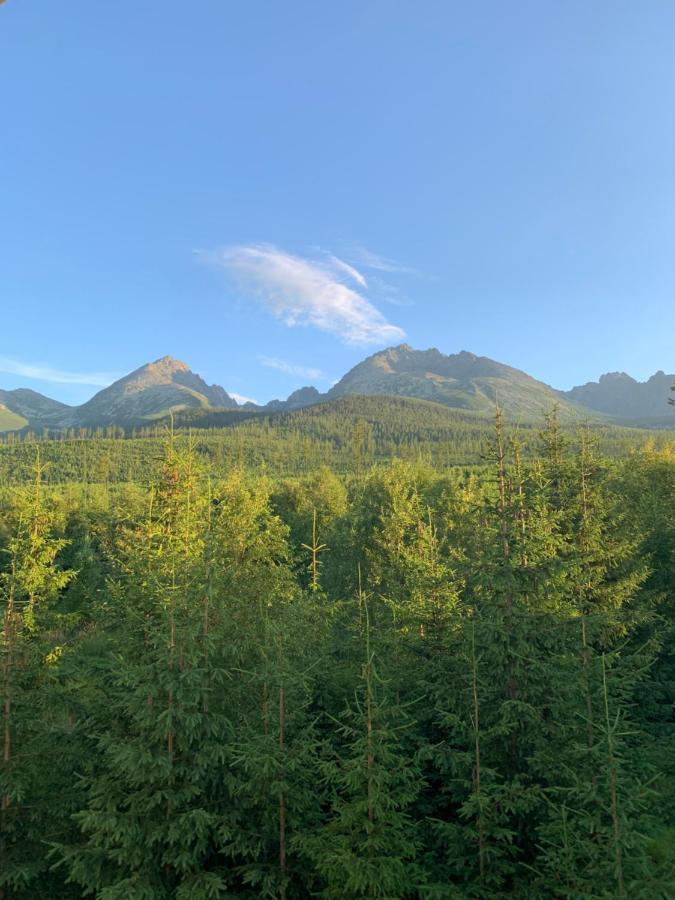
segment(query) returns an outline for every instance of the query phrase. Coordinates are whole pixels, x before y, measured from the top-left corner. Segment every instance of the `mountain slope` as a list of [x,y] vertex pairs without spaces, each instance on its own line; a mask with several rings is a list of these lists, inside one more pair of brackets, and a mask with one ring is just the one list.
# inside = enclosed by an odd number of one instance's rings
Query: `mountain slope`
[[6,406],[4,404],[0,404],[0,433],[19,430],[28,425],[28,420],[16,413],[12,411]]
[[20,388],[9,391],[0,390],[0,431],[18,430],[24,427],[35,428],[63,428],[74,424],[76,413],[74,408],[29,389]]
[[166,355],[155,362],[143,366],[99,392],[88,402],[77,408],[77,416],[80,423],[86,425],[122,424],[156,418],[173,411],[194,407],[213,407],[236,408],[238,404],[219,386],[206,384],[202,378],[191,371],[187,365]]
[[326,395],[319,392],[317,388],[310,386],[305,386],[292,392],[285,401],[279,400],[272,400],[262,407],[252,404],[245,404],[248,408],[261,409],[267,411],[275,411],[299,409],[311,405],[318,403],[327,398]]
[[237,409],[236,401],[219,385],[208,385],[200,376],[192,372],[186,364],[167,356],[145,365],[100,391],[86,403],[77,407],[71,407],[28,389],[0,391],[0,432],[29,428],[38,430],[117,425],[126,426],[138,424],[181,410],[192,408],[220,408]]
[[607,414],[617,419],[634,420],[653,418],[666,418],[673,410],[669,410],[668,401],[671,395],[671,387],[675,382],[675,374],[668,374],[658,371],[645,382],[639,382],[623,372],[608,373],[601,376],[598,382],[590,382],[572,389],[562,395],[567,399],[598,412]]
[[485,357],[480,357],[465,351],[447,356],[436,349],[418,351],[405,344],[375,353],[353,368],[328,393],[328,398],[334,398],[350,394],[402,396],[428,400],[455,408],[487,413],[494,411],[495,401],[509,413],[527,418],[537,417],[558,403],[564,416],[578,417],[584,412],[552,388],[521,371]]
[[643,384],[622,373],[603,375],[598,381],[560,392],[522,371],[499,362],[464,351],[447,356],[436,349],[418,351],[404,344],[377,352],[356,365],[324,395],[313,387],[299,388],[284,401],[274,400],[263,407],[247,402],[242,408],[220,385],[209,385],[184,363],[167,356],[143,366],[99,392],[81,407],[70,407],[27,389],[0,391],[0,432],[27,429],[42,430],[117,425],[128,428],[160,420],[174,413],[181,422],[241,422],[251,414],[285,413],[350,396],[394,397],[428,401],[476,415],[492,415],[497,401],[513,420],[536,421],[556,403],[564,420],[610,421],[647,427],[670,427],[674,417],[667,403],[675,376],[658,372]]

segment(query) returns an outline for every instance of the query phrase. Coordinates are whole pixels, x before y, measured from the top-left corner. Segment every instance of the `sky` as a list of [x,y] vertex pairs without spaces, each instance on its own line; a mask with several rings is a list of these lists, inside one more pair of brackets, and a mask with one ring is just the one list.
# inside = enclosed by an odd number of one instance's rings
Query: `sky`
[[620,370],[643,380],[658,369],[675,370],[675,5],[669,0],[489,0],[339,0],[274,0],[114,3],[6,1],[0,9],[0,388],[30,387],[66,402],[81,403],[112,379],[169,353],[229,392],[265,403],[310,382],[323,391],[363,357],[396,343],[487,355],[562,389]]

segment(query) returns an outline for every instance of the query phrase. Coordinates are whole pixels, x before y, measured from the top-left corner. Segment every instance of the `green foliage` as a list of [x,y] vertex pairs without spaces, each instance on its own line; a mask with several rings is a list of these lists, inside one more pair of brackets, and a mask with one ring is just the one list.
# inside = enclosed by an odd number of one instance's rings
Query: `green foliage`
[[58,794],[67,778],[69,727],[55,689],[53,669],[73,624],[72,619],[57,612],[57,600],[75,574],[58,566],[57,557],[68,543],[57,533],[58,519],[52,504],[45,500],[43,490],[44,467],[38,456],[32,472],[34,480],[28,488],[17,490],[8,513],[8,536],[0,579],[0,601],[2,612],[1,664],[3,713],[2,744],[2,768],[0,772],[0,889],[37,891],[44,882],[46,865],[41,845],[58,817]]
[[[485,447],[491,438],[492,425],[489,417],[423,400],[384,396],[348,396],[295,411],[265,415],[241,410],[176,415],[176,445],[185,448],[192,439],[195,454],[219,475],[236,466],[246,466],[249,471],[264,469],[274,476],[304,476],[327,466],[334,472],[359,476],[375,465],[399,459],[415,463],[423,462],[439,468],[451,466],[477,467],[483,465]],[[0,486],[23,482],[27,463],[34,457],[34,442],[39,441],[43,458],[51,464],[47,476],[52,483],[79,482],[106,486],[122,483],[148,483],[162,454],[169,423],[124,431],[116,427],[92,430],[85,428],[38,438],[33,434],[0,436]],[[598,424],[589,427],[599,441],[603,455],[621,458],[650,439],[660,448],[673,441],[675,429],[652,431]],[[518,429],[524,455],[531,457],[538,451],[539,431],[536,422],[526,421]],[[574,439],[574,427],[568,422],[563,428]]]
[[[542,427],[509,431],[502,420],[452,419],[434,405],[396,399],[398,420],[391,421],[391,400],[345,398],[329,410],[315,407],[269,421],[258,417],[217,432],[39,442],[40,460],[30,479],[19,467],[35,459],[36,443],[5,444],[0,453],[0,601],[2,605],[2,768],[0,772],[0,891],[16,900],[91,896],[105,898],[499,898],[669,898],[674,896],[673,835],[675,828],[675,456],[665,440],[620,458],[608,458],[597,428],[572,432],[551,413]],[[466,449],[480,465],[446,466]]]
[[360,592],[359,603],[365,641],[364,656],[352,701],[348,703],[336,725],[336,747],[329,747],[321,768],[330,803],[327,819],[316,832],[297,838],[296,844],[317,870],[321,882],[320,896],[332,898],[380,897],[385,898],[414,896],[422,873],[414,862],[419,847],[411,807],[421,787],[419,767],[403,748],[402,732],[413,724],[405,710],[387,698],[388,686],[379,675],[371,645],[371,630],[367,596]]

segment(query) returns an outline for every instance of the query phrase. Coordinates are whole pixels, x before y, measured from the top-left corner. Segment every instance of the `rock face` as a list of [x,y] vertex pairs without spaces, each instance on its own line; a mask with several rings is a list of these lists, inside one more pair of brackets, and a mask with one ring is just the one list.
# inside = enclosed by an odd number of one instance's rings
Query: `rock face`
[[310,386],[306,386],[293,391],[285,401],[279,400],[272,400],[263,407],[257,407],[271,411],[278,411],[299,409],[303,407],[315,404],[326,398],[326,395],[319,392],[315,387]]
[[177,410],[193,407],[215,407],[236,408],[236,401],[228,395],[222,387],[215,385],[209,386],[185,364],[166,355],[155,362],[143,366],[99,392],[88,402],[77,408],[79,421],[85,425],[115,424],[156,418]]
[[496,399],[502,408],[513,414],[530,417],[540,415],[557,402],[564,414],[579,416],[579,410],[569,401],[552,388],[521,371],[490,359],[465,351],[447,356],[434,348],[424,351],[415,350],[406,343],[374,354],[349,371],[328,393],[329,398],[353,394],[380,394],[402,396],[428,400],[452,407],[481,412],[493,411]]
[[[354,367],[324,395],[310,385],[296,390],[285,400],[273,400],[263,407],[245,402],[243,409],[270,413],[290,411],[351,395],[387,395],[432,401],[453,408],[492,415],[496,401],[514,419],[537,419],[557,403],[563,418],[611,419],[657,427],[670,424],[675,418],[668,402],[675,376],[660,371],[642,384],[624,373],[612,373],[566,392],[557,391],[520,370],[466,351],[447,355],[434,348],[422,351],[403,344],[373,354]],[[0,432],[28,429],[60,429],[117,425],[124,427],[143,425],[182,411],[195,423],[215,411],[241,408],[221,386],[208,384],[184,363],[167,356],[141,367],[105,388],[80,407],[71,407],[28,389],[0,391]]]
[[675,374],[667,374],[659,370],[645,382],[639,382],[625,373],[609,373],[602,375],[597,382],[590,382],[564,393],[565,397],[590,409],[622,419],[636,419],[668,416],[668,401],[671,396],[671,387],[675,382]]
[[167,356],[145,365],[100,391],[86,403],[77,407],[70,407],[30,390],[0,391],[0,429],[5,431],[28,427],[39,429],[141,424],[186,408],[237,408],[236,401],[220,386],[207,384],[184,363]]
[[321,401],[324,397],[315,387],[309,386],[305,386],[291,393],[286,402],[288,408],[299,408],[316,403]]

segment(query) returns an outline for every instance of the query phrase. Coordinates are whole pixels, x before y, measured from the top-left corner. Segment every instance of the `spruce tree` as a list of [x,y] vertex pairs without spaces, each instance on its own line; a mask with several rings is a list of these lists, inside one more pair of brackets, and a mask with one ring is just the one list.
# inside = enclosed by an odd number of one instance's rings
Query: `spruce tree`
[[336,725],[338,741],[328,751],[322,765],[324,782],[330,798],[330,809],[326,822],[315,833],[297,837],[296,845],[315,867],[320,880],[318,895],[329,898],[400,898],[417,896],[421,873],[415,861],[419,846],[415,824],[410,813],[412,805],[420,789],[420,772],[415,760],[406,753],[404,732],[412,723],[405,709],[389,696],[388,685],[379,673],[372,641],[368,596],[360,591],[359,604],[362,615],[363,658],[353,699],[343,711]]
[[[625,897],[668,899],[675,889],[675,869],[672,858],[656,862],[651,850],[657,822],[651,813],[657,796],[651,785],[653,774],[641,751],[641,742],[630,716],[632,680],[621,663],[620,655],[600,653],[592,657],[588,671],[582,676],[571,667],[565,708],[557,712],[568,717],[561,724],[558,742],[549,750],[549,782],[546,788],[548,810],[540,828],[540,852],[535,865],[537,875],[531,888],[536,897],[594,898]],[[584,689],[591,688],[595,716],[591,723],[585,717],[585,697],[579,690],[583,681]],[[572,710],[576,699],[578,707],[576,728]]]
[[648,835],[654,826],[645,811],[654,798],[646,787],[651,775],[641,736],[631,730],[631,710],[636,692],[646,679],[654,654],[651,640],[634,641],[634,634],[653,620],[650,609],[638,603],[647,570],[636,560],[636,543],[622,532],[621,514],[609,504],[603,482],[603,470],[586,431],[580,433],[576,457],[564,459],[564,490],[556,493],[555,506],[564,541],[561,553],[566,578],[556,626],[562,641],[558,655],[559,678],[553,683],[550,697],[556,736],[549,747],[540,748],[532,763],[546,789],[547,808],[540,827],[542,873],[536,884],[542,896],[668,896],[668,872],[653,873],[648,863]]
[[109,619],[106,624],[116,639],[98,677],[106,678],[106,709],[96,709],[92,723],[97,758],[85,774],[86,806],[75,816],[82,833],[81,842],[60,848],[71,881],[101,897],[218,897],[225,887],[227,866],[214,854],[215,833],[219,822],[214,800],[223,796],[228,784],[218,770],[222,766],[229,722],[224,706],[211,699],[227,678],[218,639],[209,628],[210,584],[203,554],[209,514],[193,451],[179,452],[170,442],[145,520],[119,535],[122,564],[119,578],[108,586]]
[[47,726],[53,714],[49,707],[50,668],[58,661],[59,618],[56,606],[60,594],[75,574],[60,567],[58,557],[66,545],[66,540],[56,534],[57,514],[44,493],[45,464],[41,463],[38,450],[30,487],[17,490],[12,516],[14,524],[6,551],[6,570],[0,574],[0,601],[2,605],[2,765],[0,773],[0,890],[9,889],[19,896],[37,896],[47,867],[44,830],[57,802],[58,781],[51,767],[59,756],[58,747],[51,746]]
[[438,680],[435,691],[439,737],[433,755],[445,779],[441,790],[446,803],[434,813],[444,850],[436,859],[436,882],[444,877],[472,896],[492,896],[515,889],[536,852],[535,823],[543,800],[541,784],[530,767],[530,757],[546,744],[550,733],[549,697],[557,676],[554,651],[559,638],[553,625],[562,590],[562,575],[558,561],[559,538],[554,520],[542,496],[539,470],[523,466],[519,442],[506,439],[500,410],[496,411],[494,439],[488,452],[493,475],[482,498],[474,503],[461,528],[463,547],[459,571],[466,584],[460,614],[464,625],[448,635],[446,681]]

